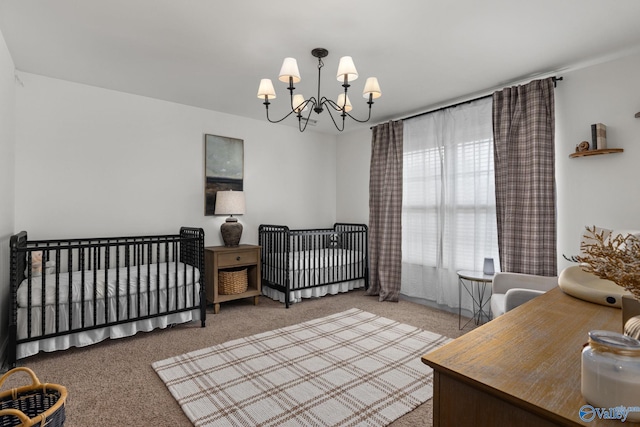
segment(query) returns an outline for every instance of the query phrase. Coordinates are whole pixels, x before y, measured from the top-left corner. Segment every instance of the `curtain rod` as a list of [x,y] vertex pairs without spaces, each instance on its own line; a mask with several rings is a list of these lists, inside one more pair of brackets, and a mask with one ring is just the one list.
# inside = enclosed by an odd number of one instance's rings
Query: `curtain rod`
[[[424,112],[415,114],[410,116],[399,119],[397,120],[407,120],[446,109],[456,107],[464,104],[473,102],[493,96],[493,94],[486,95],[463,101],[460,102]],[[553,76],[552,78],[555,88],[557,85],[557,81],[562,81],[564,77],[559,77]],[[369,128],[372,129],[373,127]]]

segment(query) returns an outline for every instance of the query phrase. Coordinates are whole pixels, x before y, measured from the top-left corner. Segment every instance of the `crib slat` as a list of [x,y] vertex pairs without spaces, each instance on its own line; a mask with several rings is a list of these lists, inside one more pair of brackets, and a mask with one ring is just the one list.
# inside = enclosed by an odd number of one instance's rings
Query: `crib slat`
[[98,298],[97,291],[97,276],[98,268],[97,270],[99,255],[98,253],[100,249],[99,247],[94,247],[89,250],[92,255],[93,263],[94,268],[92,273],[93,277],[92,295],[93,317],[93,324],[94,326],[98,324],[97,302]]
[[[168,284],[170,276],[169,267],[169,263],[170,259],[169,254],[169,243],[165,243],[165,279]],[[166,306],[165,306],[168,310],[170,299],[170,293],[168,289],[167,288],[166,297]]]
[[131,278],[131,264],[130,262],[131,246],[128,242],[125,246],[125,256],[126,278],[125,286],[126,292],[126,315],[125,319],[131,319],[131,288],[130,284]]
[[134,318],[143,316],[142,306],[143,300],[143,295],[140,293],[144,291],[142,279],[142,266],[141,268],[142,260],[142,245],[138,242],[134,245],[135,249],[135,255],[136,277],[136,287],[134,295],[136,302],[137,307],[134,314]]
[[[46,317],[46,313],[44,309],[45,305],[46,297],[46,275],[41,274],[40,278],[41,284],[41,329],[41,333],[45,333]],[[41,262],[44,261],[44,256],[43,254]]]
[[55,304],[56,308],[55,315],[55,331],[56,333],[60,332],[60,279],[59,275],[60,255],[59,246],[55,251],[55,265],[54,269],[55,277]]
[[105,313],[104,317],[105,319],[105,323],[108,323],[111,319],[110,320],[109,293],[109,271],[111,266],[110,263],[110,257],[111,247],[105,247],[105,251],[104,270],[105,271],[104,288],[103,292],[104,296],[104,307]]
[[155,247],[156,247],[156,274],[158,286],[158,290],[156,300],[156,313],[160,313],[160,305],[161,295],[159,291],[160,275],[160,250],[161,242],[158,242]]
[[83,246],[80,250],[79,261],[80,265],[79,266],[81,272],[80,277],[81,275],[80,298],[79,302],[80,308],[80,324],[83,329],[85,326],[85,303],[84,305],[85,299],[85,248]]
[[115,249],[116,259],[116,271],[115,294],[115,313],[116,321],[120,321],[120,268],[121,264],[120,259],[121,247],[117,246]]
[[[67,331],[70,331],[73,327],[73,295],[72,278],[72,274],[70,273],[68,275],[68,285],[67,300],[68,320]],[[67,246],[67,255],[68,259],[67,266],[67,272],[73,272],[73,249]],[[67,245],[70,246],[70,243]]]

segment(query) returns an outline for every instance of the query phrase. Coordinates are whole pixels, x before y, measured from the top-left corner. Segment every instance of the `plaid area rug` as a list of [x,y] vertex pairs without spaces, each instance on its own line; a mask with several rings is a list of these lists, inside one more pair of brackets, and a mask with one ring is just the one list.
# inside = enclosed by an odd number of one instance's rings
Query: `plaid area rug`
[[153,367],[195,426],[384,426],[432,398],[432,370],[419,360],[422,355],[449,342],[449,338],[356,309],[232,341],[153,363]]

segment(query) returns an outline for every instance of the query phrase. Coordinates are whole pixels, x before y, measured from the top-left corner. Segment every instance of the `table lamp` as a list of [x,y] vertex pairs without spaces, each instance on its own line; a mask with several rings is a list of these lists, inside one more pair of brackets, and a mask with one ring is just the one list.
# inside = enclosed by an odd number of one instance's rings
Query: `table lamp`
[[215,209],[214,214],[219,215],[230,215],[221,226],[220,228],[224,245],[228,247],[235,247],[239,245],[243,227],[233,215],[241,215],[245,213],[245,199],[243,191],[217,191],[216,196]]

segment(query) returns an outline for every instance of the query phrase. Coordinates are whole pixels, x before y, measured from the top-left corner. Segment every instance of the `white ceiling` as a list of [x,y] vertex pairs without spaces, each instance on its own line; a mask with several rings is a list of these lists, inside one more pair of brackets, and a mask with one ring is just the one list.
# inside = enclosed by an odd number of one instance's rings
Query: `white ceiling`
[[[297,57],[302,79],[295,87],[307,97],[317,94],[317,61],[309,52],[318,46],[329,50],[322,73],[322,95],[335,99],[341,88],[335,77],[340,56],[352,56],[361,77],[353,83],[350,94],[356,117],[366,117],[366,102],[360,95],[367,76],[377,76],[384,95],[375,102],[370,124],[347,123],[347,131],[424,111],[438,105],[485,93],[509,84],[578,67],[640,50],[640,1],[636,0],[454,0],[318,0],[314,2],[286,0],[254,1],[173,0],[0,0],[0,27],[17,70],[263,120],[264,107],[256,95],[260,78],[272,78],[278,95],[271,106],[272,117],[284,115],[288,97],[285,84],[276,80],[284,56]],[[316,131],[335,131],[326,111],[317,117]],[[292,116],[285,123],[298,125]]]

